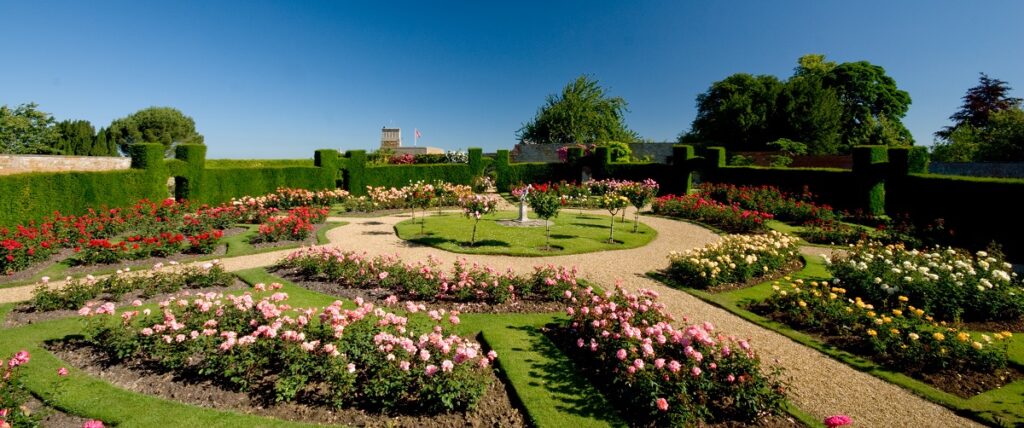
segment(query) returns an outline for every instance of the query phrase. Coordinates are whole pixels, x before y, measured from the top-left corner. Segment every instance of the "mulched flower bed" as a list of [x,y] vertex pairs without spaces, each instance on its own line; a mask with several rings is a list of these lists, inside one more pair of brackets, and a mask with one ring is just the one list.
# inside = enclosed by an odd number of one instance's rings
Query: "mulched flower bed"
[[[924,382],[940,390],[964,398],[969,398],[993,389],[999,388],[1020,379],[1024,379],[1024,372],[1010,366],[990,372],[985,372],[958,370],[943,370],[932,372],[905,372],[904,374]],[[856,342],[847,336],[824,335],[812,330],[800,329],[799,331],[810,336],[815,340],[876,362],[884,366],[886,362],[875,359],[870,349],[864,349],[855,345]],[[747,308],[767,318],[784,323],[783,318],[778,313],[767,313],[756,304]]]
[[[725,421],[714,423],[700,423],[697,427],[716,428],[752,427],[771,428],[784,428],[803,427],[807,426],[787,415],[771,415],[762,418],[754,423],[734,421]],[[569,329],[552,323],[541,330],[555,345],[558,349],[574,360],[574,363],[581,366],[585,365],[584,361],[577,360],[574,356],[583,352],[590,352],[580,350],[575,342],[577,336]],[[629,409],[618,408],[619,412],[628,412]],[[601,376],[586,376],[591,379],[596,379]],[[599,388],[605,386],[594,383]]]
[[464,413],[451,413],[436,415],[390,415],[374,414],[356,409],[345,409],[337,410],[324,406],[295,403],[274,403],[272,391],[268,396],[255,392],[251,394],[230,391],[215,383],[208,381],[197,381],[139,362],[132,361],[116,364],[111,363],[102,352],[76,341],[64,341],[47,344],[48,349],[63,361],[113,385],[135,392],[203,407],[309,423],[326,424],[340,424],[348,426],[396,427],[527,427],[522,411],[514,406],[502,382],[495,378],[475,409]]
[[[398,299],[403,302],[408,301],[417,304],[421,303],[432,309],[456,310],[462,313],[530,313],[561,312],[565,310],[565,305],[559,302],[528,300],[512,300],[502,303],[472,302],[459,302],[440,300],[424,300],[411,296],[397,295]],[[386,288],[352,288],[330,282],[310,280],[295,273],[295,269],[278,269],[270,271],[304,288],[344,299],[353,299],[360,297],[379,306],[384,306],[386,298],[395,294],[393,290]]]
[[[77,310],[34,311],[30,303],[21,303],[7,314],[2,324],[3,328],[13,328],[40,322],[79,316]],[[118,307],[130,306],[133,301],[138,299],[144,304],[158,302],[172,296],[181,295],[185,292],[192,294],[211,292],[220,292],[249,289],[251,287],[236,278],[234,282],[230,287],[212,287],[190,290],[181,290],[171,293],[158,294],[146,299],[141,298],[142,290],[137,290],[126,294],[113,303]],[[100,298],[95,300],[104,300]]]

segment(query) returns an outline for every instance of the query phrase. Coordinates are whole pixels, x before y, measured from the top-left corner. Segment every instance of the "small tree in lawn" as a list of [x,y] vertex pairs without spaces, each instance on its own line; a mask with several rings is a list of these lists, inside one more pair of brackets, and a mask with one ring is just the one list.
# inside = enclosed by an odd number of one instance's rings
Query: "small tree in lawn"
[[614,192],[608,192],[600,200],[600,206],[605,209],[608,210],[611,216],[609,242],[614,244],[614,224],[615,216],[622,210],[630,205],[630,200],[626,197]]
[[533,186],[534,191],[528,194],[527,201],[537,217],[545,221],[546,240],[545,249],[550,250],[550,219],[557,216],[563,202],[563,198],[546,184]]
[[413,217],[413,221],[415,221],[415,210],[418,206],[423,213],[423,217],[420,222],[421,226],[421,236],[424,232],[424,227],[426,215],[426,211],[430,206],[435,197],[434,186],[431,184],[418,181],[406,187],[406,197],[412,209]]
[[634,208],[636,209],[634,218],[633,233],[638,232],[638,225],[640,210],[645,206],[653,201],[656,196],[659,189],[659,184],[652,179],[647,179],[642,182],[633,182],[619,189],[619,191],[623,196],[627,197]]
[[493,212],[497,205],[497,200],[491,195],[485,195],[475,194],[462,197],[459,202],[467,218],[474,220],[471,241],[471,246],[475,246],[475,239],[477,227],[481,217]]

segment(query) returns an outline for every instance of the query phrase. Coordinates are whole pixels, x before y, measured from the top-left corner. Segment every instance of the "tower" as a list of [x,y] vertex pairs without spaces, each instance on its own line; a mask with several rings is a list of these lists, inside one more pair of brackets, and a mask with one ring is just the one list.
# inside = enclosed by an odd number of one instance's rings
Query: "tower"
[[392,128],[382,127],[380,149],[396,149],[401,147],[401,128]]

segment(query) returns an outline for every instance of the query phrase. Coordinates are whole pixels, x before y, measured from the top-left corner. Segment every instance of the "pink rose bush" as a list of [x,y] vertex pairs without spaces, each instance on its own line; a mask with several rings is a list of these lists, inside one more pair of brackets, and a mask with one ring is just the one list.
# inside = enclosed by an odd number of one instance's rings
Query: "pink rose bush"
[[100,279],[89,276],[77,279],[71,279],[60,289],[50,289],[45,282],[39,284],[34,290],[30,303],[34,311],[47,311],[65,309],[71,309],[95,306],[87,302],[98,300],[119,300],[122,295],[135,291],[141,291],[142,297],[149,297],[159,294],[176,292],[183,289],[195,289],[230,286],[234,281],[234,277],[225,271],[219,259],[196,266],[179,267],[172,269],[161,264],[155,265],[151,271],[133,272],[120,271]]
[[370,257],[366,254],[339,250],[332,248],[305,248],[292,253],[278,263],[277,267],[281,269],[293,269],[295,274],[307,279],[322,280],[353,288],[387,288],[406,299],[446,300],[451,301],[474,301],[498,303],[518,299],[553,301],[564,300],[566,293],[577,288],[577,269],[551,265],[536,266],[530,276],[518,275],[510,270],[503,270],[458,259],[447,269],[443,268],[440,260],[429,256],[426,261],[404,262],[396,256]]
[[337,407],[352,406],[373,411],[437,412],[460,411],[473,407],[491,382],[490,366],[497,355],[484,352],[475,341],[448,333],[446,321],[457,317],[457,313],[441,314],[432,327],[413,326],[407,317],[357,299],[356,307],[339,301],[321,308],[296,308],[289,305],[287,293],[274,292],[259,298],[247,292],[241,296],[212,293],[173,297],[160,303],[160,310],[147,314],[129,310],[116,314],[91,315],[86,332],[87,340],[116,360],[136,359],[154,363],[173,371],[197,373],[202,377],[222,382],[239,390],[271,392],[277,401],[292,401],[299,397]]
[[643,426],[689,426],[704,422],[732,421],[751,422],[766,414],[778,414],[783,408],[785,385],[779,378],[779,368],[763,369],[749,342],[718,332],[709,322],[676,328],[657,300],[658,294],[647,289],[633,295],[620,288],[600,295],[588,288],[576,291],[567,312],[570,318],[563,331],[572,338],[570,353],[578,363],[604,390],[631,418],[629,424]]
[[0,427],[23,426],[38,426],[38,415],[29,414],[23,407],[24,403],[30,398],[30,394],[22,383],[20,374],[22,366],[28,364],[31,358],[29,352],[22,350],[12,355],[6,361],[0,357]]

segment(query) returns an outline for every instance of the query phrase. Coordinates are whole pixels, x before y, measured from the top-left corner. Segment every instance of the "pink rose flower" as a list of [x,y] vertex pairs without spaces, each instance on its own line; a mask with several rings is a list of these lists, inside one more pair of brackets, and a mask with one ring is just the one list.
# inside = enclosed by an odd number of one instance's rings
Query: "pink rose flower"
[[848,416],[839,414],[841,415],[836,415],[830,416],[824,419],[824,423],[827,427],[832,428],[847,425],[852,423],[852,419]]
[[666,399],[664,398],[658,398],[656,401],[656,405],[659,410],[659,411],[666,412],[668,409],[668,403]]

